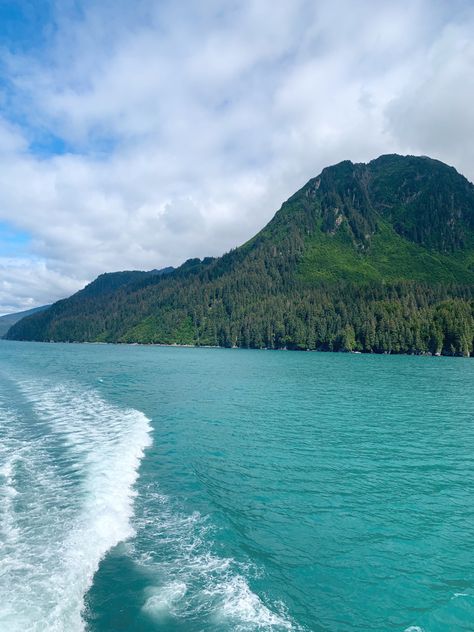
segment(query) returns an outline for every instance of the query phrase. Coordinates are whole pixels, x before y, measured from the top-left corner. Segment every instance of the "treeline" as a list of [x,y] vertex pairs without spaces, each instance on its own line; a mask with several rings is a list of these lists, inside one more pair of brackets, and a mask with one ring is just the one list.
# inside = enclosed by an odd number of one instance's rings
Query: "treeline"
[[69,299],[58,303],[50,310],[17,323],[10,332],[9,337],[19,339],[70,341],[88,341],[207,345],[230,347],[340,351],[355,351],[379,353],[424,353],[467,356],[474,354],[474,300],[472,287],[455,285],[432,285],[413,282],[404,282],[387,285],[380,283],[358,285],[351,283],[329,283],[311,287],[300,281],[286,282],[284,273],[263,260],[254,262],[244,274],[240,268],[213,278],[213,271],[197,263],[195,273],[147,282],[140,286],[127,286],[110,294]]
[[455,298],[443,288],[436,289],[415,284],[404,284],[387,288],[382,286],[361,288],[349,285],[282,295],[269,295],[253,302],[250,294],[245,302],[226,291],[214,293],[207,302],[186,306],[172,305],[145,319],[115,339],[122,342],[207,345],[231,347],[336,351],[355,351],[381,353],[424,353],[468,356],[474,352],[474,301],[463,296],[463,291],[459,288],[459,297]]

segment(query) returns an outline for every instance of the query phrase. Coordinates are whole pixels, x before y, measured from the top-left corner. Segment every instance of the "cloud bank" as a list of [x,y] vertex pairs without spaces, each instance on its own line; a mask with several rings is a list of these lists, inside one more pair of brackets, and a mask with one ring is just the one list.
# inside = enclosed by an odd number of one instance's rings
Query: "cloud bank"
[[[30,238],[15,252],[0,253],[0,313],[47,303],[69,294],[103,271],[154,268],[177,264],[192,256],[218,255],[248,239],[271,218],[284,200],[324,167],[344,159],[366,161],[387,152],[426,154],[452,164],[470,179],[474,180],[474,109],[470,106],[474,96],[474,12],[469,2],[418,0],[395,2],[306,1],[170,2],[105,0],[97,2],[48,3],[47,20],[38,25],[38,38],[23,41],[7,36],[1,53],[0,112],[0,225]],[[37,19],[24,4],[23,19],[29,26]]]

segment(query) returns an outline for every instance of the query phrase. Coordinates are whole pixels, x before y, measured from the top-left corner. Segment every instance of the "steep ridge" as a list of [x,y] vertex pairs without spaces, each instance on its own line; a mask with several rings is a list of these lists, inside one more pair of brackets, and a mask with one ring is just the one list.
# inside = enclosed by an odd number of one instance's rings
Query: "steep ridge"
[[473,352],[474,240],[474,186],[453,168],[426,157],[387,155],[362,165],[346,161],[327,168],[286,201],[266,227],[244,245],[219,258],[192,259],[165,275],[148,274],[103,291],[98,280],[77,294],[15,324],[6,335],[11,339],[162,343],[375,352],[436,353],[467,355]]

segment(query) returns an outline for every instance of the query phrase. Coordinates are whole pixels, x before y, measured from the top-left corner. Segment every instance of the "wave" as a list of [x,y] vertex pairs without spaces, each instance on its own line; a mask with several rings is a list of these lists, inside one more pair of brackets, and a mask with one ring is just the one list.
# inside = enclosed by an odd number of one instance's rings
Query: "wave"
[[141,553],[132,556],[151,575],[142,610],[144,615],[155,621],[175,617],[184,621],[198,617],[211,630],[231,629],[237,632],[264,630],[275,632],[302,629],[290,620],[281,604],[268,605],[249,587],[248,578],[254,569],[210,552],[214,528],[208,519],[197,512],[185,514],[169,499],[157,492],[158,483],[154,480],[139,499],[134,498],[139,466],[150,440],[151,422],[140,411],[113,406],[93,391],[85,391],[72,383],[52,387],[47,382],[23,381],[16,385],[16,405],[13,410],[0,400],[0,505],[1,517],[0,542],[3,570],[0,576],[0,629],[10,632],[82,632],[85,628],[84,598],[90,587],[101,560],[114,545],[126,540],[131,553],[139,542]]
[[85,595],[102,558],[108,550],[134,534],[131,522],[138,469],[146,447],[150,445],[150,422],[144,414],[134,409],[124,410],[107,402],[95,392],[84,390],[72,384],[51,387],[49,383],[33,381],[17,384],[17,404],[13,410],[0,400],[0,491],[2,519],[1,539],[2,571],[0,578],[0,629],[12,632],[28,630],[32,632],[81,632],[85,627],[82,615]]
[[210,520],[198,512],[188,514],[180,510],[176,502],[157,491],[158,483],[151,482],[142,496],[147,499],[141,507],[137,507],[137,523],[138,537],[131,543],[139,548],[130,552],[143,571],[148,575],[150,584],[146,591],[142,613],[164,625],[170,618],[185,621],[200,621],[200,629],[219,632],[228,628],[236,632],[252,632],[263,630],[268,632],[303,631],[301,627],[292,621],[281,603],[267,603],[249,587],[249,577],[258,575],[258,570],[250,564],[239,563],[229,557],[221,557],[212,552],[212,547],[215,529]]

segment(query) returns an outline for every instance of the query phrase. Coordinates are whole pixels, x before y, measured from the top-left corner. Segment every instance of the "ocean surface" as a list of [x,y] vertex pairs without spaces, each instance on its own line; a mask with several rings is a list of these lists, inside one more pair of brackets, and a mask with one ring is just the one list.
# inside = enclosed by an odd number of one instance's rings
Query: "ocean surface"
[[124,346],[23,343],[0,341],[0,632],[152,632],[357,631],[442,632],[474,630],[474,359]]

